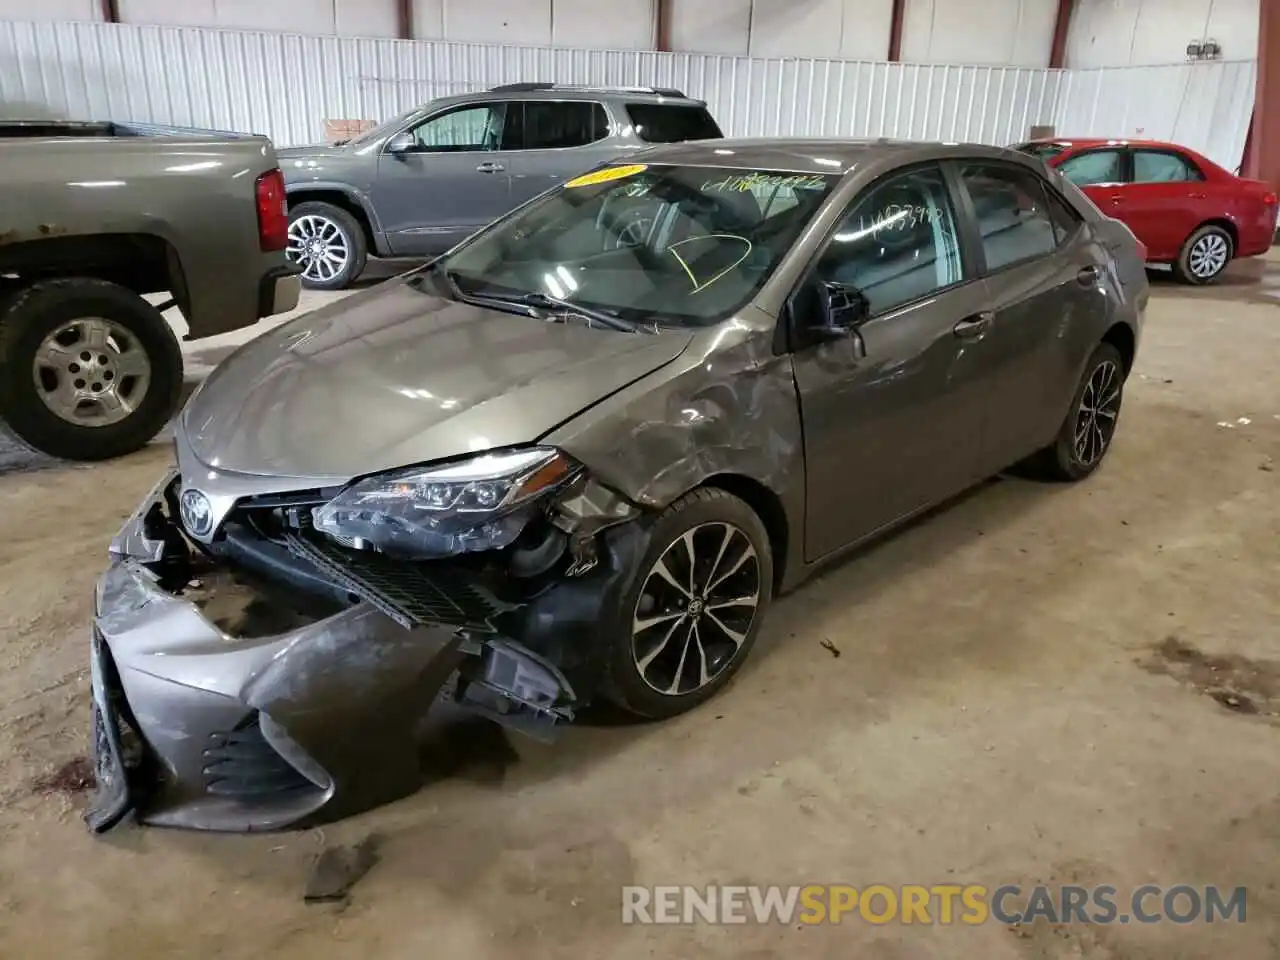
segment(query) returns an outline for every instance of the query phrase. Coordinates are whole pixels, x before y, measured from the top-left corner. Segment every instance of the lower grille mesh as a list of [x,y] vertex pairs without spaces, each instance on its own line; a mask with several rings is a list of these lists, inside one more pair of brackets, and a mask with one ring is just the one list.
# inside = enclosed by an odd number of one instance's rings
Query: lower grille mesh
[[426,625],[442,625],[482,632],[494,632],[493,619],[508,608],[473,581],[444,564],[398,560],[375,552],[350,550],[324,540],[291,533],[285,539],[290,551],[317,567],[326,577],[375,606],[406,629]]

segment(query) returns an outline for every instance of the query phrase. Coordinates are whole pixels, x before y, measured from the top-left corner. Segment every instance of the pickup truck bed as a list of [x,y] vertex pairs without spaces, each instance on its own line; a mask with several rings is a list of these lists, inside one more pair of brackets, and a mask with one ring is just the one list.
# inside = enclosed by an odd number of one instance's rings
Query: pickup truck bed
[[181,382],[181,353],[165,320],[141,295],[168,292],[188,323],[187,339],[199,339],[242,327],[296,306],[300,284],[286,257],[287,227],[283,182],[272,143],[266,137],[172,127],[104,122],[0,121],[0,418],[27,444],[58,456],[89,460],[121,454],[144,444],[173,415]]

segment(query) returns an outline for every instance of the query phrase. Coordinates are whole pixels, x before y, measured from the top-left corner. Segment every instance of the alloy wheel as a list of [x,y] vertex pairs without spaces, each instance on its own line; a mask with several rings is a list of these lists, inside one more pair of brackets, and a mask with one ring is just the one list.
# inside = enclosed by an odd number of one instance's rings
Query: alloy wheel
[[1076,459],[1083,467],[1093,466],[1105,453],[1114,437],[1121,400],[1122,378],[1117,363],[1105,359],[1095,367],[1082,393],[1076,413],[1073,436],[1073,452]]
[[1188,269],[1198,279],[1207,279],[1213,277],[1224,269],[1229,258],[1229,246],[1226,238],[1219,233],[1210,232],[1199,238],[1193,245],[1188,256]]
[[33,357],[33,376],[38,395],[47,408],[62,420],[79,426],[102,427],[120,423],[136,411],[151,385],[152,365],[146,350],[127,328],[107,318],[90,317],[73,320],[55,329],[42,340]]
[[289,226],[287,256],[301,267],[303,278],[315,282],[327,283],[333,281],[348,265],[351,255],[349,240],[339,225],[335,221],[316,214],[306,214],[292,221]]
[[684,696],[709,685],[728,668],[749,636],[760,602],[762,584],[759,557],[749,537],[738,527],[728,522],[709,522],[689,529],[665,549],[645,576],[632,617],[632,655],[638,674],[651,689],[668,696]]

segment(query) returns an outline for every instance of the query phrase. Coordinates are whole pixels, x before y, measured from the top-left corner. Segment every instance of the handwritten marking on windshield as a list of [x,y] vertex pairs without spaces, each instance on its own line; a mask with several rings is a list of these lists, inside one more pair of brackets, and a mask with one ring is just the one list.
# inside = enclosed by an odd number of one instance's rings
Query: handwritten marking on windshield
[[755,190],[769,190],[781,188],[790,188],[795,190],[822,189],[826,184],[825,178],[819,175],[787,174],[765,174],[753,172],[742,175],[733,175],[717,181],[713,180],[704,182],[701,188],[703,192],[751,192]]
[[[740,236],[725,234],[710,234],[688,238],[669,245],[666,252],[670,253],[682,267],[692,283],[691,295],[706,289],[729,273],[746,260],[753,248],[751,242]],[[676,248],[687,244],[707,240],[729,240],[743,244],[745,248],[741,256],[705,282],[699,282],[685,259],[677,252]]]

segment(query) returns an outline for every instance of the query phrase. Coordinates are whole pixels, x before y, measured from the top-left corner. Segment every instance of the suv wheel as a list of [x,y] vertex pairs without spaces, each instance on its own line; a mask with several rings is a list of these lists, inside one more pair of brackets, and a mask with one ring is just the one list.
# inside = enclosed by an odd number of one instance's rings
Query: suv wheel
[[1234,246],[1231,236],[1224,228],[1213,225],[1205,225],[1194,231],[1184,244],[1174,265],[1174,271],[1178,278],[1185,283],[1200,285],[1211,283],[1221,275],[1234,255]]
[[723,490],[703,488],[686,495],[661,514],[652,526],[649,545],[637,566],[610,632],[609,673],[604,689],[611,700],[631,712],[649,718],[668,718],[693,708],[716,694],[740,668],[753,644],[771,599],[773,571],[770,543],[762,521],[746,503]]
[[139,450],[155,436],[177,409],[183,380],[183,361],[180,347],[164,317],[155,307],[125,287],[95,279],[79,278],[37,282],[11,296],[0,309],[0,417],[26,445],[55,457],[86,461],[107,459]]
[[359,276],[367,262],[367,246],[363,230],[354,217],[341,207],[319,201],[308,201],[297,204],[290,211],[287,256],[303,270],[301,278],[304,286],[312,289],[337,290],[345,288]]

